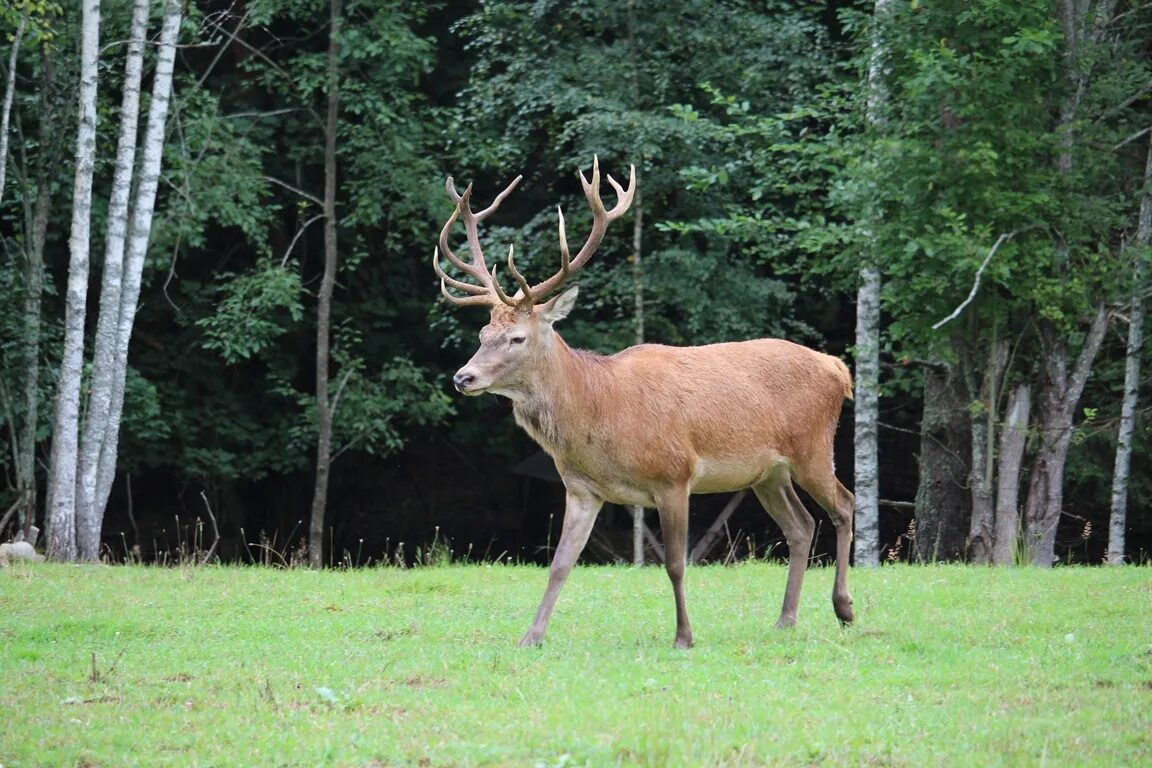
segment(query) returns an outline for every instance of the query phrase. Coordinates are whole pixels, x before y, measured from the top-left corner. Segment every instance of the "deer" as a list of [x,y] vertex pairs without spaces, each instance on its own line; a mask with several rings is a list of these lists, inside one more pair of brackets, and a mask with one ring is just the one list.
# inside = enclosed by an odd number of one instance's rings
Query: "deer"
[[[531,286],[515,265],[513,246],[508,247],[507,269],[518,289],[510,296],[485,261],[478,226],[494,213],[523,178],[518,175],[484,210],[472,211],[472,183],[461,195],[450,175],[444,185],[455,207],[442,229],[432,259],[442,295],[453,305],[488,307],[490,321],[479,331],[479,350],[452,376],[456,391],[468,397],[491,393],[510,399],[515,421],[552,457],[566,492],[561,535],[550,566],[546,590],[520,646],[541,645],[560,592],[588,540],[598,514],[605,502],[656,508],[664,541],[666,570],[674,596],[676,624],[674,648],[690,648],[694,643],[684,592],[690,494],[751,490],[783,533],[789,549],[787,580],[777,628],[794,627],[816,523],[793,487],[800,486],[829,514],[835,528],[837,546],[832,604],[841,625],[850,625],[855,617],[846,581],[853,527],[854,496],[835,477],[832,442],[844,400],[852,397],[852,376],[840,359],[782,339],[761,339],[681,347],[642,343],[608,356],[570,348],[553,326],[574,309],[579,286],[564,287],[599,247],[609,224],[627,213],[636,192],[636,169],[632,165],[627,190],[607,173],[618,202],[609,210],[601,199],[599,162],[594,156],[590,180],[577,172],[592,215],[591,231],[575,257],[571,259],[562,209],[558,206],[560,267],[552,276]],[[451,249],[448,239],[457,220],[463,223],[470,259],[462,258]],[[441,264],[442,258],[462,275],[451,276]]]

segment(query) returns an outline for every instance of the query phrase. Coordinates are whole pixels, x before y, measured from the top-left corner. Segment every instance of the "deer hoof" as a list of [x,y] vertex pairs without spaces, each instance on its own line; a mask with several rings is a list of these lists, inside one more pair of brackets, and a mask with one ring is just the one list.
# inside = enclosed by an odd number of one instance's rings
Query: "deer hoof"
[[677,636],[672,647],[679,649],[688,649],[693,647],[694,643],[693,639],[690,635],[686,636]]
[[853,623],[854,619],[853,603],[851,597],[846,596],[839,598],[834,598],[834,608],[836,615],[842,626],[849,626]]
[[785,630],[793,628],[796,623],[795,617],[789,616],[781,615],[775,625],[775,628],[781,630]]
[[530,647],[538,647],[542,645],[543,639],[543,634],[531,631],[528,631],[519,642],[519,647],[523,648]]

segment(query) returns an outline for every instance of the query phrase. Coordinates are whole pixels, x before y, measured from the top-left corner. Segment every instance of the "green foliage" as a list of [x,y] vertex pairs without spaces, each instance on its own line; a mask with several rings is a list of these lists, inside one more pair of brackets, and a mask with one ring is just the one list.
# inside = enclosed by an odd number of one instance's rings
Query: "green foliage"
[[228,364],[249,359],[268,348],[275,340],[287,332],[290,323],[298,323],[303,315],[301,296],[302,290],[298,273],[272,261],[266,261],[257,265],[256,271],[241,276],[226,272],[218,274],[217,296],[215,312],[197,321],[204,333],[203,348],[218,352]]
[[[788,105],[812,88],[822,68],[819,56],[824,40],[814,17],[789,4],[774,5],[771,16],[745,2],[664,4],[640,1],[630,4],[586,0],[573,3],[487,3],[455,26],[476,59],[463,99],[462,119],[468,142],[453,142],[450,148],[480,178],[502,179],[527,162],[544,170],[531,174],[524,184],[534,214],[516,230],[517,250],[533,273],[549,274],[556,268],[555,213],[546,203],[563,199],[569,233],[579,233],[586,220],[585,206],[571,182],[571,169],[586,168],[593,154],[620,179],[630,162],[637,165],[641,198],[633,209],[644,212],[643,272],[638,277],[631,262],[630,227],[618,223],[581,277],[583,314],[573,319],[572,337],[593,348],[615,349],[634,340],[631,326],[637,278],[645,295],[645,334],[650,340],[685,343],[799,332],[787,287],[766,276],[761,262],[723,228],[685,227],[682,222],[719,218],[734,192],[685,183],[680,168],[706,168],[719,179],[727,179],[730,146],[718,146],[687,104],[712,82],[717,89],[740,90],[744,110],[761,111]],[[494,231],[490,239],[502,243],[511,237]]]
[[263,177],[262,167],[268,148],[263,145],[260,127],[226,115],[221,96],[203,88],[195,87],[194,78],[186,77],[176,85],[172,112],[175,125],[174,138],[165,148],[163,177],[172,191],[153,226],[152,254],[205,249],[219,229],[235,231],[262,256],[268,255],[266,236],[276,210],[269,205],[268,183]]
[[0,664],[38,682],[7,687],[2,698],[9,710],[38,712],[36,730],[6,718],[0,725],[6,765],[115,764],[131,753],[145,764],[171,762],[262,766],[273,763],[343,766],[379,764],[663,766],[836,764],[933,765],[1144,764],[1148,753],[1147,682],[1152,673],[1147,627],[1148,568],[1005,569],[894,566],[853,573],[860,626],[841,631],[823,598],[831,588],[831,569],[812,569],[806,581],[811,595],[797,628],[774,632],[765,597],[780,594],[787,574],[781,565],[690,568],[689,600],[698,646],[689,651],[672,649],[672,600],[661,568],[576,568],[542,649],[515,649],[547,579],[544,569],[509,566],[369,569],[321,572],[264,568],[76,568],[45,564],[0,570],[3,593],[21,592],[0,621]]
[[58,33],[57,29],[64,14],[63,7],[60,3],[47,0],[7,0],[0,8],[0,25],[6,30],[4,36],[5,42],[10,43],[14,42],[17,27],[23,17],[25,26],[21,45],[34,49],[41,48],[47,52],[55,51]]
[[[338,328],[332,354],[334,387],[331,399],[333,414],[333,457],[353,449],[386,456],[404,447],[404,429],[437,423],[452,412],[452,401],[441,388],[430,382],[428,372],[405,357],[394,358],[378,369],[370,369],[366,361],[352,353],[361,343],[359,332],[348,324]],[[308,394],[296,392],[290,384],[282,380],[274,391],[287,399],[295,399],[299,408],[310,416],[290,430],[289,445],[304,453],[315,444],[314,399]]]
[[[1119,137],[1115,123],[1092,108],[1122,96],[1107,78],[1089,78],[1074,123],[1054,119],[1065,109],[1070,75],[1065,64],[1063,32],[1048,2],[1025,3],[934,4],[918,11],[897,13],[884,28],[887,97],[866,154],[853,166],[843,206],[868,212],[864,218],[889,282],[885,305],[899,321],[891,329],[899,341],[914,348],[931,345],[942,336],[926,327],[947,315],[966,295],[978,269],[1000,234],[1015,233],[988,264],[977,302],[969,311],[985,329],[1001,315],[1018,333],[1032,316],[1073,328],[1094,302],[1110,296],[1118,278],[1109,243],[1132,210],[1131,199],[1110,193],[1123,169],[1116,154],[1107,148]],[[1115,60],[1124,71],[1125,43],[1097,45],[1095,55]]]

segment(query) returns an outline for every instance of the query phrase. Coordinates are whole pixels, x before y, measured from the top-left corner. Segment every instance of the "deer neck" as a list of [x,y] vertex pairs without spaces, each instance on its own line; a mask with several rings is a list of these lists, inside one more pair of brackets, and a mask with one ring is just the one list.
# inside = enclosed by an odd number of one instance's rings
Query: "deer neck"
[[573,351],[554,330],[551,342],[536,371],[519,397],[513,398],[513,411],[517,423],[550,454],[562,449],[568,438],[566,425],[581,417],[581,411],[586,411],[590,380],[596,375],[596,362],[605,359],[592,353]]

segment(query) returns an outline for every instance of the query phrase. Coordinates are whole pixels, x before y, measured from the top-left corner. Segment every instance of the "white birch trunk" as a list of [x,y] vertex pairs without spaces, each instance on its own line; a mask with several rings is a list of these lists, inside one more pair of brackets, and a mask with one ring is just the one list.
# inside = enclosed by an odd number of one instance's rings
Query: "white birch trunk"
[[1132,298],[1129,310],[1129,330],[1127,342],[1124,390],[1111,492],[1111,507],[1106,562],[1111,565],[1124,564],[1127,520],[1127,507],[1130,464],[1139,392],[1140,361],[1143,344],[1146,282],[1144,261],[1146,255],[1144,251],[1152,240],[1152,141],[1147,154],[1136,241],[1137,250],[1133,274]]
[[48,555],[55,560],[70,561],[77,557],[75,506],[79,405],[83,362],[84,332],[89,268],[90,222],[96,135],[100,8],[100,0],[81,0],[81,52],[77,141],[71,230],[69,272],[66,291],[65,332],[54,421],[53,444],[49,475],[49,501],[46,511]]
[[16,70],[18,55],[23,33],[27,22],[28,11],[26,7],[18,23],[9,57],[7,78],[2,106],[0,106],[0,202],[2,202],[5,187],[9,138],[10,115],[15,91]]
[[117,333],[122,297],[122,283],[131,191],[137,144],[144,45],[151,0],[135,0],[126,57],[118,146],[107,217],[104,261],[97,328],[95,334],[90,387],[79,454],[76,508],[79,559],[92,561],[98,558],[102,510],[96,510],[97,471],[108,425],[116,367]]
[[855,402],[855,561],[856,566],[877,567],[879,563],[878,426],[880,282],[879,269],[871,267],[861,271],[857,303]]
[[159,41],[157,62],[143,142],[139,177],[129,225],[117,327],[112,388],[106,429],[97,466],[93,513],[97,532],[101,525],[115,473],[129,348],[150,234],[163,153],[166,121],[171,96],[176,45],[182,19],[182,0],[167,0]]
[[[643,207],[640,192],[638,189],[634,201],[635,215],[633,233],[633,280],[635,344],[642,344],[645,340],[642,246]],[[633,523],[633,565],[643,565],[645,561],[644,515],[645,511],[644,506],[634,505],[630,507]],[[635,80],[635,68],[634,71],[634,91],[638,89]],[[634,4],[630,4],[630,9],[634,11]]]
[[[879,565],[878,424],[881,273],[875,265],[876,255],[874,242],[869,242],[871,264],[861,269],[857,299],[855,402],[855,460],[854,483],[855,505],[855,563],[859,566],[875,567]],[[891,7],[891,0],[876,0],[874,7],[874,27],[867,83],[868,88],[866,122],[874,130],[884,125],[883,106],[886,99],[883,27]]]

